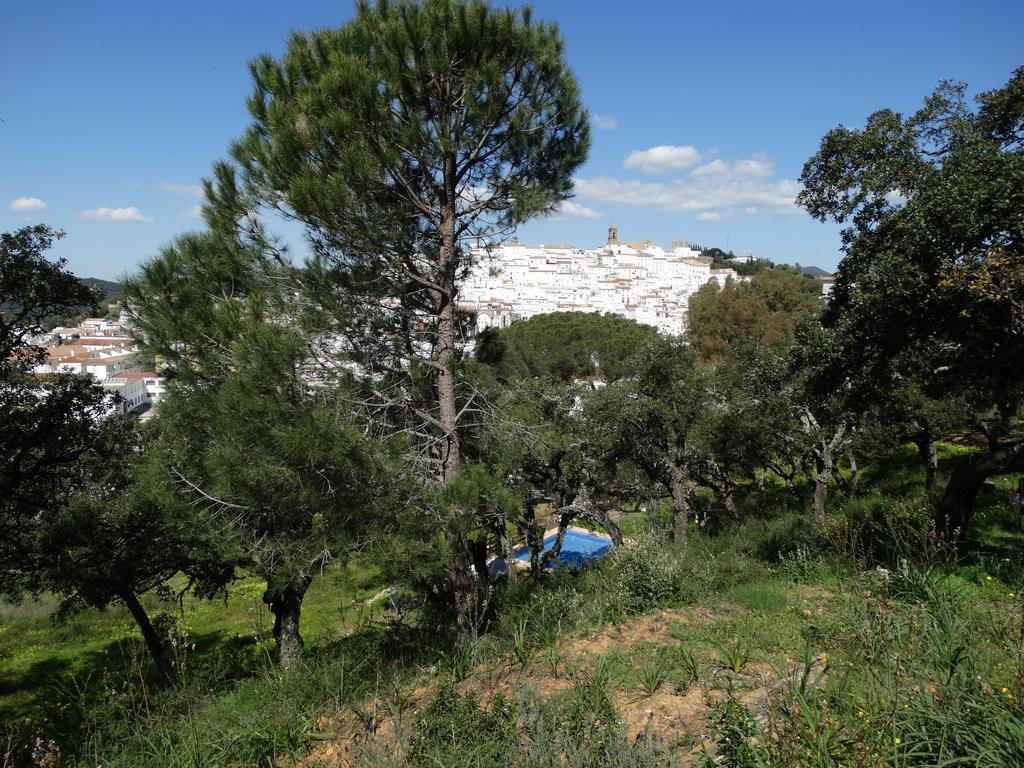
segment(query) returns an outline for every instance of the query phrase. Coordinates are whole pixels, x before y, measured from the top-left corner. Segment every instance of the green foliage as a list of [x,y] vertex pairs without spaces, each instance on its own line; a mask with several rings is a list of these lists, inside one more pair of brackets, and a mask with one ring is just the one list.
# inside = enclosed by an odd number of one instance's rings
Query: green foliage
[[506,761],[516,735],[512,707],[499,693],[485,706],[481,706],[477,697],[471,693],[463,695],[446,685],[440,688],[420,715],[408,751],[408,766],[481,766],[501,764]]
[[937,529],[952,538],[965,532],[980,484],[989,476],[1024,470],[1020,438],[1010,426],[1024,395],[1024,350],[1019,329],[1024,318],[1024,217],[1024,153],[1020,127],[1024,119],[1023,68],[1018,68],[1003,88],[978,95],[975,110],[968,103],[964,84],[942,81],[917,112],[906,117],[889,109],[870,114],[863,129],[839,127],[826,134],[817,153],[805,164],[799,200],[815,218],[842,223],[845,252],[823,321],[838,352],[819,375],[818,390],[844,388],[850,401],[862,405],[889,396],[895,382],[916,381],[928,395],[940,400],[951,395],[964,398],[979,417],[973,420],[991,449],[969,461],[949,484],[936,515]]
[[720,657],[720,662],[724,668],[735,674],[740,674],[751,659],[751,650],[746,641],[742,638],[736,637],[719,645],[717,649]]
[[653,660],[640,667],[638,671],[638,677],[643,691],[649,696],[653,696],[662,686],[666,678],[664,665],[661,656],[656,656]]
[[45,322],[50,316],[72,313],[83,307],[91,309],[97,306],[98,294],[65,269],[66,260],[51,261],[44,255],[64,233],[40,224],[0,234],[0,375],[6,380],[15,372],[23,372],[45,359],[45,350],[29,343],[29,337],[42,331]]
[[701,680],[701,668],[696,656],[690,648],[682,644],[678,644],[660,652],[659,657],[663,666],[667,671],[666,676],[673,684],[677,694],[684,695],[692,684]]
[[569,695],[567,718],[574,735],[583,736],[613,730],[618,722],[618,715],[612,699],[612,669],[608,660],[602,657],[589,671],[578,674]]
[[[1019,655],[1015,639],[997,638],[1019,620],[1019,614],[1007,615],[971,607],[978,595],[970,596],[939,569],[920,570],[912,566],[864,594],[845,621],[846,642],[841,643],[845,673],[839,673],[833,660],[831,674],[806,677],[770,712],[762,740],[770,745],[768,765],[977,765],[990,766],[1018,764],[1024,753],[1017,685],[1004,682],[1012,672],[1004,664]],[[978,642],[983,636],[1010,654],[996,664],[990,644]]]
[[735,586],[726,592],[724,597],[737,603],[753,611],[768,613],[778,613],[788,606],[788,601],[785,591],[780,585],[769,582],[753,582]]
[[485,336],[477,357],[493,366],[498,380],[505,381],[539,377],[565,381],[594,378],[609,382],[631,376],[636,369],[636,354],[657,340],[657,332],[653,327],[642,325],[620,316],[583,313],[555,312],[516,322],[491,336]]
[[731,252],[727,254],[716,247],[701,252],[701,257],[712,258],[711,269],[732,269],[740,276],[749,277],[766,270],[774,268],[774,264],[769,259],[759,258],[749,261],[745,259],[734,260]]
[[266,580],[265,601],[275,615],[275,628],[283,663],[293,663],[302,646],[298,625],[302,599],[311,581],[327,562],[350,551],[356,539],[382,520],[374,503],[393,486],[384,467],[385,451],[358,431],[341,387],[321,388],[313,376],[316,366],[307,337],[289,325],[291,293],[281,287],[281,268],[265,255],[214,234],[184,236],[145,266],[124,289],[146,349],[168,365],[168,393],[159,414],[159,458],[181,501],[207,510],[203,519],[193,523],[222,533],[251,570]]
[[580,103],[578,85],[562,59],[563,43],[554,25],[536,22],[529,10],[497,10],[483,3],[428,0],[422,3],[359,3],[354,19],[343,28],[293,34],[281,62],[266,55],[253,61],[254,92],[248,103],[254,124],[232,150],[248,187],[261,196],[280,190],[299,219],[309,226],[315,245],[326,250],[341,245],[347,257],[397,258],[395,237],[407,238],[414,255],[417,235],[399,221],[415,206],[432,236],[439,231],[440,210],[452,189],[461,195],[471,188],[487,188],[488,196],[454,214],[479,237],[489,227],[504,230],[550,208],[570,193],[572,172],[583,160],[589,143],[586,114]]
[[[259,221],[260,209],[284,210],[303,226],[314,255],[302,270],[288,270],[289,285],[309,302],[301,321],[332,339],[344,340],[345,357],[363,372],[361,399],[374,433],[406,437],[410,471],[428,483],[452,482],[463,463],[462,441],[482,422],[480,393],[465,380],[461,358],[466,319],[458,310],[458,282],[471,265],[465,242],[501,235],[537,215],[547,213],[571,195],[573,172],[584,162],[589,146],[589,127],[576,80],[564,59],[564,44],[555,25],[535,22],[531,10],[498,9],[478,0],[404,0],[400,2],[357,3],[353,18],[340,28],[293,34],[280,61],[267,54],[252,61],[253,92],[247,103],[253,123],[231,148],[232,163],[219,163],[206,187],[207,222],[219,236],[284,260],[281,250]],[[447,567],[432,586],[449,598],[459,636],[469,642],[477,620],[475,587],[470,568],[483,543],[479,531],[488,521],[441,516],[433,522],[445,538]],[[327,367],[324,377],[348,379],[352,365]],[[337,344],[324,355],[338,363]]]
[[526,710],[524,731],[519,754],[512,754],[516,764],[535,766],[542,768],[654,768],[667,768],[678,764],[668,750],[651,740],[632,741],[618,724],[605,722],[581,733],[565,728],[562,724],[562,714],[557,706],[535,707]]
[[333,648],[332,654],[314,654],[301,669],[286,672],[265,670],[247,679],[216,680],[198,670],[178,687],[150,694],[149,708],[130,718],[126,712],[112,712],[100,721],[83,746],[81,765],[93,764],[88,755],[99,745],[103,745],[103,765],[133,767],[142,759],[159,768],[189,768],[230,764],[247,765],[272,765],[282,754],[297,753],[309,747],[310,726],[325,705],[338,708],[363,698],[371,689],[380,668],[374,661],[381,653],[380,639],[371,633],[358,635],[350,642]]
[[748,282],[728,282],[721,289],[714,281],[702,287],[690,300],[688,310],[689,325],[687,337],[702,360],[723,360],[735,355],[735,347],[746,341],[783,348],[793,341],[796,327],[803,321],[817,316],[821,309],[821,290],[819,282],[790,268],[777,267],[757,272]]
[[17,596],[27,589],[38,589],[42,565],[35,559],[45,553],[39,548],[40,525],[51,511],[85,479],[79,458],[91,452],[101,453],[100,423],[109,406],[104,392],[91,378],[63,374],[37,378],[31,375],[32,367],[46,360],[46,349],[32,342],[32,336],[41,332],[48,317],[96,305],[96,294],[65,269],[64,260],[50,261],[45,253],[62,234],[42,224],[0,235],[0,466],[0,593]]
[[712,705],[710,716],[710,735],[715,741],[717,749],[713,756],[705,752],[702,765],[707,766],[727,766],[727,768],[756,768],[765,765],[768,752],[757,743],[758,724],[746,706],[733,695],[730,690],[726,697]]
[[616,598],[622,611],[627,615],[639,614],[663,604],[670,603],[675,595],[677,574],[672,556],[667,550],[666,542],[648,534],[626,547],[616,550],[612,556],[612,574],[617,591]]

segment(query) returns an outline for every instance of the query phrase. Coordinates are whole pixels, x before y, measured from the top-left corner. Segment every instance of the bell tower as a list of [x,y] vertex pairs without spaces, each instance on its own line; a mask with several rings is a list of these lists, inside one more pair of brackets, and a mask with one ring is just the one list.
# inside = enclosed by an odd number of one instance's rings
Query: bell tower
[[617,227],[614,223],[609,227],[608,234],[608,244],[618,243],[617,232]]

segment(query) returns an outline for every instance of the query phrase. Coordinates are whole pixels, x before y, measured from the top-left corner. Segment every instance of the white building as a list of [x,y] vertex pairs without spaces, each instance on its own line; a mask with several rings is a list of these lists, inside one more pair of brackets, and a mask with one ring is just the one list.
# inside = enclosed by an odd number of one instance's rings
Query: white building
[[516,238],[496,248],[474,248],[475,266],[460,288],[460,307],[476,314],[478,331],[490,326],[505,327],[515,320],[558,311],[574,311],[621,315],[640,323],[651,325],[666,334],[680,335],[686,332],[688,298],[712,279],[723,285],[727,279],[738,279],[734,269],[712,270],[708,259],[682,241],[674,242],[669,252],[651,241],[637,242],[619,241],[615,225],[609,228],[608,242],[598,249],[586,250],[567,245],[524,245]]
[[103,386],[106,391],[118,394],[120,398],[118,405],[118,410],[123,413],[130,413],[142,409],[159,401],[165,391],[163,378],[154,372],[132,371],[128,371],[112,375],[103,380]]
[[164,393],[164,379],[155,372],[138,370],[141,366],[136,343],[130,336],[125,335],[119,323],[100,319],[87,319],[76,328],[57,328],[48,336],[54,343],[47,347],[47,360],[33,367],[36,374],[71,373],[91,376],[109,392],[121,396],[115,409],[123,413],[138,411],[158,401]]

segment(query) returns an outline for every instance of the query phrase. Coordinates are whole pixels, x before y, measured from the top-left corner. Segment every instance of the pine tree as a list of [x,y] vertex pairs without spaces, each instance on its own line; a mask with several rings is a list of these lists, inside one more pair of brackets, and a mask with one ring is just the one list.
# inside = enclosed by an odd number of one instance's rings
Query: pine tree
[[183,236],[148,263],[124,287],[129,314],[144,349],[160,359],[167,368],[168,392],[156,419],[166,478],[176,489],[178,497],[205,514],[205,526],[231,541],[245,567],[267,582],[264,600],[274,617],[274,635],[283,667],[298,663],[303,647],[300,624],[302,601],[312,581],[327,563],[352,553],[356,541],[374,527],[375,499],[388,487],[377,448],[352,425],[342,387],[320,387],[311,374],[315,366],[307,336],[292,322],[290,294],[279,266],[262,253],[208,232]]
[[[573,173],[585,159],[590,135],[576,80],[564,61],[562,40],[554,25],[534,22],[530,10],[497,10],[479,1],[437,0],[358,3],[354,19],[342,28],[294,34],[281,61],[263,55],[250,65],[255,87],[248,104],[254,124],[232,148],[233,165],[219,164],[207,189],[210,224],[228,230],[241,226],[243,237],[275,249],[255,211],[269,207],[303,224],[316,256],[305,275],[305,288],[323,317],[330,317],[346,340],[347,353],[389,385],[372,391],[367,401],[416,440],[421,477],[435,483],[451,483],[463,461],[460,433],[479,410],[478,396],[460,379],[460,344],[465,320],[458,310],[458,281],[470,266],[467,243],[506,234],[533,216],[549,213],[571,194]],[[446,521],[450,580],[461,637],[469,636],[474,608],[470,558],[462,526]]]

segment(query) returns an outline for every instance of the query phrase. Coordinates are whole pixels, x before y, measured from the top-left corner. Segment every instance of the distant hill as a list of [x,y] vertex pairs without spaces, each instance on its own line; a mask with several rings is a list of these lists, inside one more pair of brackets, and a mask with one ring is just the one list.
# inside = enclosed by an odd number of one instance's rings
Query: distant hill
[[122,283],[96,278],[86,277],[79,280],[89,287],[99,288],[102,292],[101,305],[116,302],[120,297],[122,289]]
[[799,266],[800,270],[805,274],[817,278],[828,276],[832,273],[816,266]]
[[[107,305],[118,301],[123,287],[121,283],[97,278],[78,278],[86,286],[100,289],[101,295],[97,305],[101,316],[107,314]],[[93,314],[90,307],[82,306],[65,314],[46,316],[40,323],[45,330],[49,330],[59,325],[64,326],[73,326],[85,318]],[[1,305],[0,310],[5,309]]]

